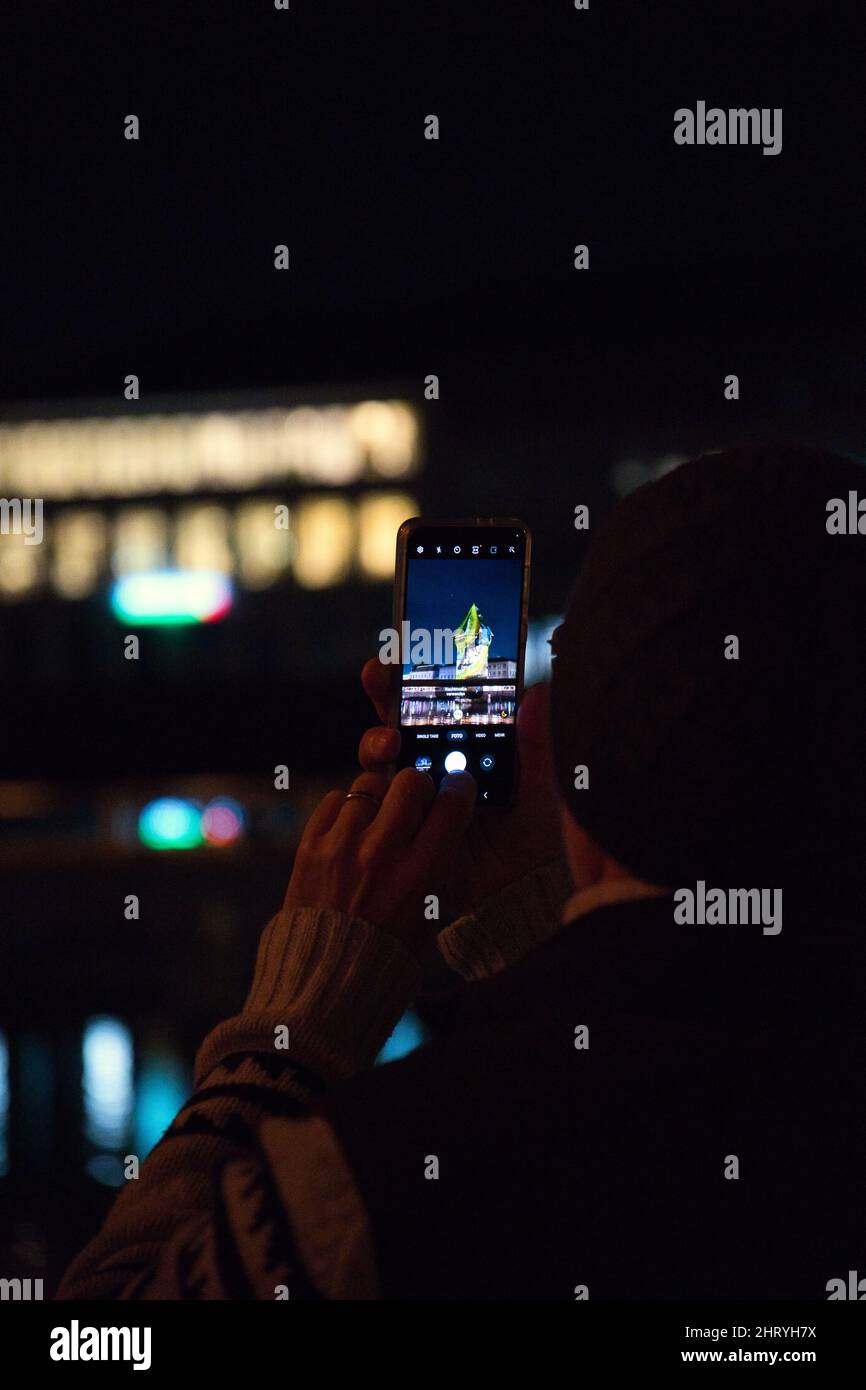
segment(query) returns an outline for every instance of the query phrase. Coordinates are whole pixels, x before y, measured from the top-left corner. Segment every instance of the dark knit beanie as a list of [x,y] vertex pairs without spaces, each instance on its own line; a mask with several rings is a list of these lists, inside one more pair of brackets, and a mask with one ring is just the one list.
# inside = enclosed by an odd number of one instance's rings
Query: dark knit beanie
[[[554,645],[551,724],[559,788],[576,820],[604,850],[639,877],[675,888],[703,879],[711,886],[796,887],[803,895],[860,902],[866,875],[866,534],[828,534],[828,502],[866,496],[866,470],[850,461],[800,448],[744,448],[696,459],[632,494],[599,526]],[[588,769],[588,787],[575,788],[575,768]]]

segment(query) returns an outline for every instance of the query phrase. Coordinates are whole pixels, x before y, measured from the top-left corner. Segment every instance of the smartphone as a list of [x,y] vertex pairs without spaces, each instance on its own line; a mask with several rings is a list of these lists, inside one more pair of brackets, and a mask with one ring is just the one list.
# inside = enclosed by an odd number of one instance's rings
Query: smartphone
[[403,522],[397,538],[393,633],[400,641],[381,653],[383,660],[400,662],[401,673],[392,710],[392,723],[401,730],[401,750],[397,767],[413,766],[430,774],[437,786],[446,772],[466,770],[477,780],[479,806],[508,805],[516,786],[516,715],[522,697],[532,535],[526,526],[516,518],[479,518],[440,522],[416,517]]

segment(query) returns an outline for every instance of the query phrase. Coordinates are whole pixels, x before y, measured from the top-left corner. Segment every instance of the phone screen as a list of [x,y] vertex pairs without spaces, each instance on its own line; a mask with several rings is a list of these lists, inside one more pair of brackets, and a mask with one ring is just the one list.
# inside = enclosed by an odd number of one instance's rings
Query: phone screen
[[418,524],[412,526],[405,537],[402,604],[401,645],[402,670],[398,720],[401,731],[400,766],[414,766],[430,774],[437,785],[446,772],[468,770],[478,783],[478,804],[505,805],[512,797],[516,771],[516,712],[522,688],[529,533],[520,524]]

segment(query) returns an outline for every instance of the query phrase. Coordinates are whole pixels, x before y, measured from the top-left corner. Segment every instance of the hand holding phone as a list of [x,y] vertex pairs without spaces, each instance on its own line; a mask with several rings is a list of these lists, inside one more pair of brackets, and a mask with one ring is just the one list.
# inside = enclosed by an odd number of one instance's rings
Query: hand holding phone
[[424,909],[429,893],[442,894],[452,877],[455,858],[470,821],[476,792],[470,778],[456,777],[436,794],[429,779],[408,768],[389,781],[383,773],[366,771],[356,778],[349,793],[338,789],[327,794],[310,817],[298,848],[283,907],[331,909],[380,927],[422,956],[435,938],[439,923],[430,920]]
[[[562,852],[559,816],[559,804],[551,760],[548,687],[542,683],[527,690],[520,708],[517,727],[519,770],[516,795],[509,806],[475,813],[456,850],[456,892],[439,925],[443,926]],[[383,723],[366,731],[359,742],[359,764],[370,773],[386,774],[399,758],[401,731]],[[362,669],[362,684],[380,719],[385,721],[393,704],[393,686],[399,684],[399,672],[373,658]]]

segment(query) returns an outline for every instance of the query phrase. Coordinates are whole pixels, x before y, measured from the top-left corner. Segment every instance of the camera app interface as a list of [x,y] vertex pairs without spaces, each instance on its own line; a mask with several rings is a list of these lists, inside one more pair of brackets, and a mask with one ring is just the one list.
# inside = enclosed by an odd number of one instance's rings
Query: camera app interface
[[416,529],[408,543],[402,647],[401,726],[401,766],[413,765],[439,781],[447,771],[469,770],[479,785],[479,803],[504,804],[509,798],[513,783],[524,553],[524,534],[513,529],[469,528]]

